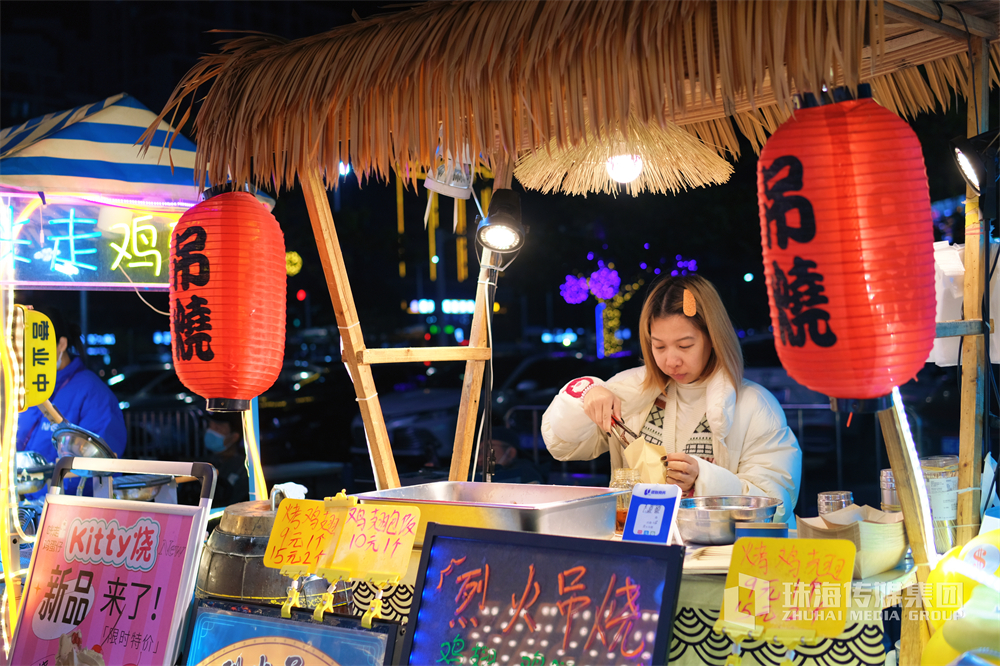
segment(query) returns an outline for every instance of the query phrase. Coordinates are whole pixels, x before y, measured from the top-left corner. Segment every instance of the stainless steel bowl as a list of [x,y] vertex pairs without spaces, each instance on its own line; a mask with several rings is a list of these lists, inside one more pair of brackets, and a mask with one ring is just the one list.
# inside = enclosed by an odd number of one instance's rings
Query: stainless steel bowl
[[782,501],[774,498],[759,496],[704,496],[682,499],[678,511],[678,527],[685,542],[712,545],[732,544],[736,541],[735,522],[771,522]]

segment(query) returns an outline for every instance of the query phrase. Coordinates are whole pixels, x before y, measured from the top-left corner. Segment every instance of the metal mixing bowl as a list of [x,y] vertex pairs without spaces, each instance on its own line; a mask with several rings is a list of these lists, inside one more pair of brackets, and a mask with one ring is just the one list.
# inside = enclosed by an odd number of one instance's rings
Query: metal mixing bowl
[[705,496],[681,499],[677,519],[680,532],[685,542],[712,545],[732,544],[736,541],[735,522],[771,522],[781,501],[773,498],[760,496]]

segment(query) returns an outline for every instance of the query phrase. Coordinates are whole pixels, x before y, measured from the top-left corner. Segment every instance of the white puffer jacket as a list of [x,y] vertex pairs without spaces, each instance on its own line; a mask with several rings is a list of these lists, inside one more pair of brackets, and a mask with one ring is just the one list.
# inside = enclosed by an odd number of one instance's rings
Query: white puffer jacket
[[[707,415],[713,438],[714,463],[699,458],[699,473],[694,486],[695,496],[744,495],[770,496],[783,501],[773,521],[787,523],[794,528],[794,512],[801,476],[802,454],[796,438],[787,425],[783,410],[772,394],[754,382],[744,379],[738,395],[724,372],[716,371],[709,380],[706,389]],[[541,430],[547,448],[556,460],[590,460],[609,450],[608,437],[584,413],[580,391],[591,383],[603,385],[622,401],[622,418],[632,431],[640,432],[659,392],[656,388],[643,390],[645,367],[638,367],[620,373],[606,382],[594,377],[575,379],[562,388],[543,415]],[[612,470],[624,466],[617,450],[610,448]]]

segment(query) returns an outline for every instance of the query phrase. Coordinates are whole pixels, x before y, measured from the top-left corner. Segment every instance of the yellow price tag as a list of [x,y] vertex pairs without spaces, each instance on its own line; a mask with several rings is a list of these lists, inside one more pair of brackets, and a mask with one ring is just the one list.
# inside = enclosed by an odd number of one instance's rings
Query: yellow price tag
[[331,544],[337,544],[346,522],[347,510],[327,508],[321,500],[312,500],[284,499],[279,505],[263,560],[265,566],[279,569],[287,575],[314,573],[324,550]]
[[20,335],[14,334],[20,339],[15,341],[15,350],[19,359],[23,389],[19,406],[19,411],[38,405],[51,397],[55,387],[56,377],[57,343],[54,327],[47,316],[37,311],[16,306],[23,324]]
[[833,638],[843,632],[847,619],[856,549],[853,543],[845,540],[816,539],[741,538],[735,544],[725,587],[723,606],[716,628],[732,634],[781,638],[785,643],[822,637]]
[[417,506],[401,505],[359,505],[348,509],[348,516],[339,542],[321,555],[318,572],[331,582],[341,578],[359,578],[378,583],[396,583],[407,570],[420,516],[420,510]]

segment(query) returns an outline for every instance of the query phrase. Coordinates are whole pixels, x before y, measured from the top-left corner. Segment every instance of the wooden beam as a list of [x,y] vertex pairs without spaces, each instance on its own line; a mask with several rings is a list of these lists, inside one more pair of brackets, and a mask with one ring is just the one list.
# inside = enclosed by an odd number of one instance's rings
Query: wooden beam
[[995,23],[973,15],[964,13],[948,4],[931,0],[886,0],[885,4],[886,13],[890,13],[890,8],[898,8],[932,21],[934,23],[947,26],[961,31],[963,40],[966,33],[993,41],[1000,37],[1000,31]]
[[356,353],[357,364],[403,363],[408,362],[443,361],[485,361],[491,357],[491,350],[487,348],[479,348],[468,346],[450,347],[387,348],[364,349]]
[[958,320],[937,322],[935,337],[937,338],[982,335],[988,331],[992,333],[994,324],[991,317],[988,326],[984,326],[983,320]]
[[[449,481],[464,481],[468,480],[474,446],[485,365],[485,361],[469,360],[466,364],[466,368],[450,471]],[[493,253],[483,247],[476,294],[476,300],[469,340],[471,348],[484,348],[488,346],[489,336],[487,317],[491,314],[487,312],[488,302],[486,286],[495,280],[496,273]],[[513,175],[513,160],[504,155],[494,161],[494,190],[510,188]]]
[[[898,496],[904,519],[904,526],[912,551],[918,583],[925,583],[938,558],[935,549],[929,501],[917,453],[912,441],[906,437],[908,427],[901,400],[894,399],[892,407],[878,413],[886,449],[895,481]],[[917,609],[906,608],[902,619],[904,640],[901,646],[900,664],[917,664],[931,632],[928,621],[920,619],[920,614],[908,612]]]
[[[983,336],[963,337],[962,352],[958,509],[956,542],[962,546],[978,534],[980,521],[982,446],[986,373],[990,371],[985,364],[985,345],[988,341]],[[978,197],[972,188],[967,186],[965,216],[966,247],[965,251],[964,316],[966,320],[982,318],[981,306],[985,287],[988,255],[987,251],[988,228],[984,231],[981,221]],[[968,100],[967,133],[970,137],[987,130],[988,123],[989,49],[984,39],[972,39],[971,83],[972,94]]]
[[883,5],[886,16],[890,16],[900,20],[908,24],[923,26],[925,29],[958,41],[964,41],[968,34],[962,30],[913,12],[903,7],[898,7],[887,3]]
[[364,350],[364,341],[352,293],[327,196],[327,191],[317,168],[299,176],[337,321],[345,354],[357,397],[367,437],[377,489],[399,488],[400,483],[370,366],[357,364],[357,354]]

